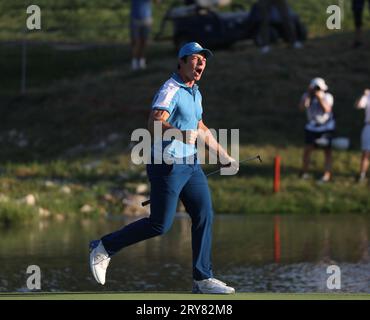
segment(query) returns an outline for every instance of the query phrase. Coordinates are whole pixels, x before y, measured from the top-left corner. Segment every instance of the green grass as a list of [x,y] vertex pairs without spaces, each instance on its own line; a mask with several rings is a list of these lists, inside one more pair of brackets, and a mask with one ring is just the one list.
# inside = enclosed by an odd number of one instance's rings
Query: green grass
[[10,294],[2,293],[0,296],[0,300],[83,300],[370,300],[370,294],[351,294],[337,293],[333,294],[315,293],[300,294],[280,293],[238,293],[234,295],[199,295],[183,293],[30,293],[26,294],[20,293]]
[[35,207],[31,207],[16,201],[0,201],[0,224],[7,225],[16,223],[20,223],[22,221],[30,221],[38,217],[37,214],[38,213]]
[[[219,213],[313,214],[328,213],[369,213],[368,186],[354,183],[354,177],[358,170],[360,161],[359,141],[363,122],[363,113],[353,109],[353,102],[368,84],[369,64],[360,62],[370,61],[370,53],[367,47],[362,50],[352,50],[350,46],[353,34],[334,31],[327,36],[311,39],[303,50],[295,51],[278,44],[269,55],[262,56],[254,46],[242,42],[228,51],[218,50],[208,66],[200,85],[203,97],[204,121],[210,128],[240,128],[241,159],[260,153],[264,163],[245,163],[236,177],[211,176],[210,181],[215,211]],[[0,47],[0,68],[5,76],[0,79],[0,222],[21,221],[40,216],[40,208],[49,211],[52,218],[62,219],[71,216],[104,216],[108,214],[120,214],[124,209],[121,199],[123,189],[134,194],[138,184],[146,182],[145,167],[131,165],[129,145],[133,129],[145,127],[153,95],[173,71],[177,64],[171,43],[152,44],[148,53],[149,69],[139,73],[132,73],[129,68],[129,46],[124,45],[89,47],[82,50],[66,51],[57,46],[45,44],[28,46],[27,94],[19,95],[20,50],[18,45],[5,45]],[[301,164],[305,115],[298,111],[297,104],[310,79],[319,75],[326,79],[335,99],[334,108],[337,120],[337,134],[351,138],[351,150],[334,152],[334,183],[322,186],[316,185],[315,180],[301,181],[297,179]],[[272,194],[273,159],[278,154],[282,157],[281,190],[279,194]],[[313,155],[312,170],[315,179],[322,173],[323,156],[319,151]],[[33,194],[36,199],[35,207],[25,207],[21,201],[27,194]],[[80,211],[86,204],[91,208],[87,212]],[[47,181],[52,181],[55,185],[47,187]],[[69,188],[71,192],[65,193],[63,188]],[[112,134],[116,134],[116,139],[110,139]],[[213,168],[205,167],[208,173]]]
[[[32,40],[62,41],[124,42],[128,41],[129,33],[128,29],[130,9],[130,1],[114,0],[109,1],[97,0],[84,1],[80,0],[61,0],[56,3],[45,0],[39,0],[37,3],[41,9],[41,16],[42,30],[29,32],[26,38]],[[35,3],[27,0],[14,0],[12,1],[1,1],[0,6],[0,40],[7,40],[23,39],[24,35],[25,22],[27,18],[26,10],[27,6]],[[313,0],[290,1],[291,6],[300,16],[302,20],[308,27],[311,36],[324,35],[331,32],[325,27],[328,16],[326,9],[329,5],[338,4],[330,0],[319,1]],[[154,33],[158,31],[161,21],[167,9],[175,2],[182,6],[183,1],[165,1],[153,6],[154,23],[153,27]],[[350,1],[344,1],[344,18],[342,24],[342,29],[347,31],[353,29],[352,13]],[[255,0],[233,0],[233,3],[243,5],[246,10],[250,10],[251,5]],[[364,20],[365,26],[369,26],[369,12],[364,9]],[[170,27],[166,34],[172,32]],[[227,6],[224,10],[231,10]]]

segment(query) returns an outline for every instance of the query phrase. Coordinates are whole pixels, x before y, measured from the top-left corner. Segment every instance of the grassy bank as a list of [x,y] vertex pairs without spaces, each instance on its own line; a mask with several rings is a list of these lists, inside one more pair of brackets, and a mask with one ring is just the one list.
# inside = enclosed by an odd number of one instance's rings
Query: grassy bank
[[[61,0],[56,3],[45,0],[40,0],[36,3],[41,9],[42,31],[32,31],[27,34],[27,39],[48,41],[97,42],[127,42],[129,37],[130,0],[113,0],[109,1],[97,0],[84,1],[80,0]],[[31,1],[25,0],[15,0],[11,1],[1,1],[0,6],[0,40],[12,40],[24,38],[25,22],[28,16],[25,11],[28,5],[35,4]],[[310,31],[311,37],[331,33],[326,27],[326,20],[329,16],[326,12],[327,7],[338,2],[334,3],[330,0],[317,1],[313,0],[289,1],[292,7],[299,15]],[[159,4],[153,5],[154,33],[158,31],[163,17],[168,8],[175,3],[182,5],[183,1],[162,0]],[[350,1],[344,1],[344,18],[342,22],[342,30],[348,31],[353,29],[351,5]],[[248,12],[256,0],[233,0],[233,4],[242,5]],[[368,11],[364,9],[365,25],[369,26]],[[171,27],[166,33],[171,34]],[[231,10],[227,6],[224,10]]]
[[[262,157],[264,163],[245,163],[237,177],[210,177],[215,212],[245,213],[291,213],[300,214],[369,212],[368,186],[355,184],[354,179],[360,162],[359,139],[363,121],[363,113],[353,109],[353,102],[368,84],[370,54],[367,46],[362,50],[351,50],[352,34],[335,33],[331,36],[312,39],[303,50],[295,51],[278,45],[269,55],[261,56],[255,47],[243,42],[229,51],[217,51],[200,84],[203,96],[204,120],[212,128],[240,128],[241,159],[258,154]],[[0,220],[5,222],[43,217],[62,219],[71,215],[92,216],[123,213],[126,206],[121,201],[124,195],[142,193],[143,198],[147,197],[145,167],[132,165],[130,161],[130,135],[134,129],[145,126],[153,95],[174,69],[176,63],[171,44],[152,44],[148,59],[149,69],[139,73],[132,73],[129,68],[128,47],[124,45],[111,47],[88,47],[83,50],[66,51],[58,46],[39,45],[29,46],[28,91],[26,95],[17,95],[19,76],[19,48],[15,45],[2,46],[0,63],[6,77],[1,77],[0,114]],[[334,182],[318,186],[314,179],[320,176],[324,159],[321,153],[314,154],[312,166],[313,180],[299,181],[297,176],[300,169],[305,115],[298,111],[297,103],[311,78],[318,75],[326,79],[335,98],[335,111],[337,119],[337,134],[351,138],[351,150],[334,152]],[[272,194],[273,159],[278,153],[282,158],[282,188],[279,194]],[[213,169],[205,166],[205,171]]]

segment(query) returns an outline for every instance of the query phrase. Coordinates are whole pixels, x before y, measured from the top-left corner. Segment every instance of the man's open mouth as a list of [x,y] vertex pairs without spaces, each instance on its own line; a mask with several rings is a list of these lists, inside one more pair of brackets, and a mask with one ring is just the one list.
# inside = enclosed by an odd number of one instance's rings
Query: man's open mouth
[[202,68],[196,68],[195,71],[196,75],[198,76],[202,74],[203,70]]

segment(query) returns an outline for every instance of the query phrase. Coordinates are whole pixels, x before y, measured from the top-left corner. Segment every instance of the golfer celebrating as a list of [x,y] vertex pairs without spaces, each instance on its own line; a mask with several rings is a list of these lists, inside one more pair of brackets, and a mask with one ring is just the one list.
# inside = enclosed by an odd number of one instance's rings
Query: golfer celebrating
[[173,222],[179,197],[191,218],[192,224],[193,293],[228,294],[236,293],[234,289],[213,277],[211,258],[212,226],[213,212],[210,194],[206,177],[198,163],[195,144],[198,137],[203,139],[210,149],[216,152],[220,158],[221,163],[229,163],[236,173],[240,166],[215,140],[202,120],[202,97],[195,82],[200,80],[206,66],[206,60],[212,56],[211,51],[202,47],[197,43],[191,42],[184,45],[180,50],[178,56],[178,70],[164,84],[155,96],[148,124],[150,131],[154,133],[154,126],[160,124],[163,132],[170,130],[175,133],[176,138],[166,141],[155,142],[152,148],[152,161],[147,166],[147,172],[151,185],[151,213],[149,217],[138,220],[113,233],[106,235],[99,240],[90,241],[90,266],[94,277],[98,283],[104,285],[108,265],[111,257],[123,248],[143,240],[163,234],[169,230]]

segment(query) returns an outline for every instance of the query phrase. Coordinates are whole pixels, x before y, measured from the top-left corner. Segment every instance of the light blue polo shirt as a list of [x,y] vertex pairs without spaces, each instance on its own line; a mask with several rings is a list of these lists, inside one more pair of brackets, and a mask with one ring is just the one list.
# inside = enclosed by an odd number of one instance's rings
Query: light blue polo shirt
[[[177,73],[174,73],[170,79],[166,81],[156,94],[153,100],[152,107],[153,110],[166,110],[170,115],[167,121],[172,126],[180,130],[198,130],[198,123],[202,118],[202,114],[203,110],[202,105],[202,97],[196,84],[192,87],[188,87]],[[186,144],[181,141],[174,139],[170,141],[163,141],[162,145],[163,151],[163,156],[168,156],[178,158],[190,157],[196,153],[196,145]],[[153,150],[159,146],[155,141]]]

